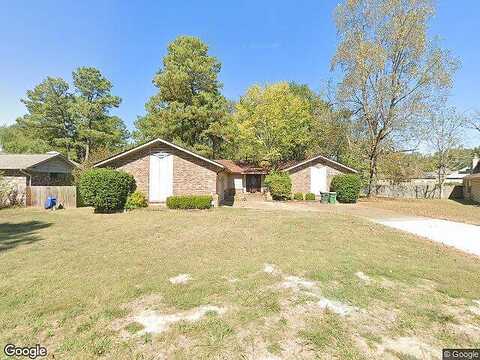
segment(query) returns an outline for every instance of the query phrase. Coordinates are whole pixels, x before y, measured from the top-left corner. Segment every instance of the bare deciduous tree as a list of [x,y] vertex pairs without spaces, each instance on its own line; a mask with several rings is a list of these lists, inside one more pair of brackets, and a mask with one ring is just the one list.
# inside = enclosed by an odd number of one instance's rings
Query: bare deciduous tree
[[470,117],[469,116],[468,123],[469,127],[478,131],[479,133],[480,131],[480,111],[477,111],[475,114]]
[[433,151],[433,157],[437,174],[437,181],[440,197],[442,193],[444,183],[449,170],[459,166],[459,158],[453,155],[451,151],[460,146],[464,127],[466,123],[466,118],[462,115],[457,113],[454,108],[449,108],[438,111],[431,114],[428,122],[427,141]]
[[453,74],[457,67],[457,63],[447,51],[443,50],[427,37],[427,25],[435,10],[430,0],[346,0],[336,9],[336,22],[340,42],[332,62],[332,69],[341,69],[344,77],[339,85],[337,94],[339,101],[352,112],[355,121],[359,123],[364,131],[368,147],[368,195],[376,178],[378,160],[382,153],[384,145],[399,142],[406,133],[409,140],[415,136],[418,123],[423,122],[433,103],[441,93],[451,87]]

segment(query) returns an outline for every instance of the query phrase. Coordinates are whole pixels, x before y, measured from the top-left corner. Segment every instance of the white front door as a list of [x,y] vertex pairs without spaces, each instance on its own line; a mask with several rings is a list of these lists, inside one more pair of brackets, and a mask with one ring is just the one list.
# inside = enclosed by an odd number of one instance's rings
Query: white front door
[[310,175],[311,182],[310,187],[310,191],[315,194],[318,195],[322,192],[326,192],[328,191],[327,184],[327,168],[323,166],[324,167],[317,167],[311,166],[313,167],[310,167],[311,174]]
[[167,153],[158,153],[150,155],[149,178],[149,202],[164,202],[168,196],[173,195],[173,156]]

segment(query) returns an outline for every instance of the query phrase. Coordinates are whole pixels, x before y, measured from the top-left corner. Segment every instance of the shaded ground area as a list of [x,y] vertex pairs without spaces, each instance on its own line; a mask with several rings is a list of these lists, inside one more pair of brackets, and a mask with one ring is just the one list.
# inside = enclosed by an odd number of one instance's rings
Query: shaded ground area
[[26,209],[8,210],[0,212],[4,223],[19,224],[31,221],[53,225],[36,230],[43,240],[0,252],[0,343],[41,344],[47,347],[51,355],[61,359],[212,359],[304,359],[327,358],[350,359],[410,359],[439,358],[443,347],[476,347],[480,341],[480,259],[371,222],[346,213],[333,213],[329,210],[299,211],[219,208],[207,211],[175,211],[159,209],[107,215],[93,214],[90,209],[75,209],[53,212]]
[[42,239],[39,230],[47,228],[52,224],[40,221],[26,221],[18,223],[3,222],[3,219],[0,218],[0,252],[11,249],[23,244],[30,244],[38,241]]

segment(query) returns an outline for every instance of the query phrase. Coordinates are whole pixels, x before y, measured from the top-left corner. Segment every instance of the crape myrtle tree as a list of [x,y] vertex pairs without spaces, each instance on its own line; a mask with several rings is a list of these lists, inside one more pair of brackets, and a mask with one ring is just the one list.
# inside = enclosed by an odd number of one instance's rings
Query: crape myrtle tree
[[368,196],[376,179],[378,160],[382,153],[386,153],[384,145],[412,139],[419,133],[419,125],[425,121],[425,116],[437,102],[437,97],[452,86],[452,75],[457,67],[457,63],[448,52],[440,48],[435,41],[428,38],[427,33],[429,20],[434,15],[434,8],[430,0],[346,0],[336,8],[336,25],[340,41],[332,61],[332,69],[339,69],[343,75],[337,91],[337,96],[340,103],[351,112],[353,121],[357,122],[364,135],[368,165]]
[[196,151],[203,155],[215,158],[221,156],[227,138],[230,119],[227,100],[221,95],[220,90],[222,86],[218,79],[221,66],[220,62],[208,53],[208,46],[202,42],[199,38],[191,36],[180,36],[169,44],[167,54],[163,60],[163,66],[153,79],[153,84],[158,88],[158,92],[150,98],[146,105],[147,114],[137,119],[135,125],[137,129],[134,133],[135,139],[140,142],[149,140],[155,137],[160,137]]

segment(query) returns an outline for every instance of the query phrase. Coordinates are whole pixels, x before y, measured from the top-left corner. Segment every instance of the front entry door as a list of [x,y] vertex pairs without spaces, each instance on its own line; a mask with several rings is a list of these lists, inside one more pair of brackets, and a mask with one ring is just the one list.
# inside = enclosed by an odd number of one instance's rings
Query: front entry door
[[250,175],[246,175],[246,191],[252,193],[261,191],[261,175],[252,175],[248,174]]
[[173,156],[167,153],[158,153],[150,155],[149,178],[149,202],[164,202],[168,196],[173,195]]
[[311,187],[310,191],[315,194],[318,195],[322,192],[326,192],[328,191],[327,184],[327,168],[323,166],[324,167],[315,167],[313,166],[309,169],[311,169]]

